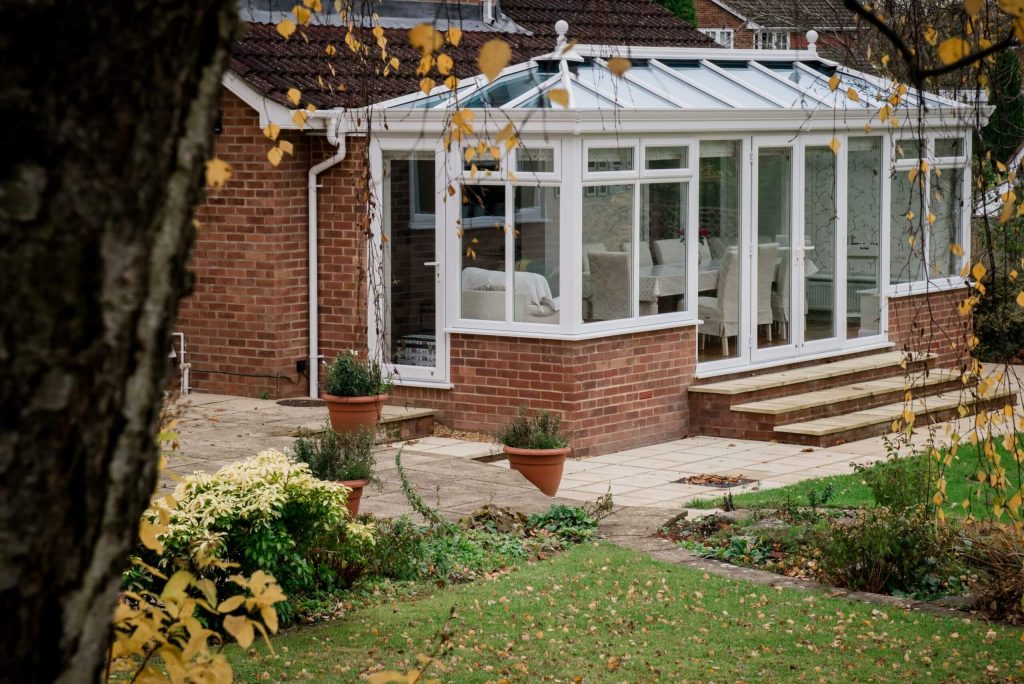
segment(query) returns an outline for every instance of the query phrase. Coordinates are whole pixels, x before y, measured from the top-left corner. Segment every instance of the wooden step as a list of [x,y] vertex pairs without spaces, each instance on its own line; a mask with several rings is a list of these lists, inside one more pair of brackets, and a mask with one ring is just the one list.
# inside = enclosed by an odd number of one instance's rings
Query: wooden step
[[[880,370],[891,371],[893,375],[902,370],[907,357],[901,350],[865,356],[843,359],[836,361],[747,377],[690,386],[688,390],[691,393],[715,394],[732,396],[763,391],[781,387],[790,388],[796,385],[834,380],[867,372]],[[915,364],[934,358],[932,354],[917,354],[909,362]]]
[[[891,432],[894,420],[901,419],[908,404],[901,402],[886,405],[823,418],[776,426],[773,430],[781,441],[818,446],[828,446]],[[910,402],[909,407],[915,414],[915,425],[919,426],[960,417],[960,406],[966,407],[969,416],[988,409],[996,409],[1015,401],[1015,392],[1009,389],[1002,389],[991,393],[980,399],[966,397],[959,392],[948,392],[915,399]]]
[[913,372],[906,376],[902,375],[853,383],[832,388],[734,405],[730,409],[737,412],[759,414],[776,417],[776,422],[790,422],[787,417],[807,412],[817,412],[820,418],[846,412],[854,405],[860,409],[871,408],[875,405],[883,405],[902,399],[906,391],[910,391],[912,398],[944,389],[953,391],[962,384],[960,371],[941,368],[926,372]]

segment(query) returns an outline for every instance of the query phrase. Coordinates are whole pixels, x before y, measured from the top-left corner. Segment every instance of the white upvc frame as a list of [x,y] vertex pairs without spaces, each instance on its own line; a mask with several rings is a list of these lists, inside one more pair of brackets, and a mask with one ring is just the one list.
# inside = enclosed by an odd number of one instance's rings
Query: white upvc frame
[[[639,138],[634,136],[617,137],[589,137],[583,140],[583,150],[581,164],[582,180],[586,182],[595,181],[613,181],[618,180],[631,181],[637,179],[640,173],[639,167],[640,155],[638,151],[640,143]],[[632,165],[630,170],[604,171],[589,171],[589,154],[592,149],[625,149],[630,149],[632,156]]]
[[[411,153],[428,151],[434,155],[435,183],[434,264],[435,280],[435,365],[431,367],[388,364],[388,370],[393,373],[395,383],[402,386],[450,387],[449,337],[445,329],[446,301],[443,273],[445,238],[444,234],[450,208],[446,190],[449,178],[443,149],[439,149],[432,141],[410,138],[383,138],[374,136],[370,139],[369,162],[374,196],[379,199],[370,216],[371,238],[367,248],[381,255],[385,196],[384,191],[383,157],[385,152],[396,151]],[[371,356],[380,351],[377,347],[380,343],[376,333],[380,325],[389,323],[378,319],[378,297],[384,304],[381,314],[390,317],[390,272],[386,265],[383,275],[385,292],[374,292],[367,287],[367,338]]]
[[[701,32],[710,37],[717,43],[723,47],[729,49],[733,48],[735,41],[735,33],[734,29],[728,28],[698,28]],[[719,39],[728,36],[728,45]]]
[[[911,296],[961,288],[964,284],[963,269],[971,260],[970,222],[971,216],[971,185],[972,169],[969,161],[972,153],[972,137],[968,130],[930,130],[897,136],[892,143],[889,188],[894,174],[905,174],[914,168],[919,168],[921,159],[928,162],[928,172],[919,174],[923,179],[924,210],[920,218],[923,228],[922,242],[924,278],[903,283],[887,283],[889,297]],[[936,169],[943,170],[955,169],[961,171],[961,215],[958,224],[957,242],[965,252],[959,259],[961,271],[952,275],[933,275],[930,250],[931,230],[926,218],[931,211],[932,195],[932,176]],[[943,138],[961,138],[964,154],[959,156],[936,158],[934,154],[934,141]],[[906,140],[920,140],[923,146],[919,158],[896,158],[896,146]],[[887,282],[891,273],[891,253],[887,258]],[[886,214],[891,215],[891,193],[890,189],[890,207]],[[886,243],[887,248],[891,246],[891,237]]]
[[[534,140],[522,141],[506,155],[508,162],[507,178],[514,178],[517,184],[532,184],[548,182],[561,182],[564,165],[562,161],[562,143],[560,139],[553,138],[545,140]],[[542,172],[520,171],[518,167],[520,156],[533,150],[540,150],[542,149],[552,149],[554,163],[552,172]]]

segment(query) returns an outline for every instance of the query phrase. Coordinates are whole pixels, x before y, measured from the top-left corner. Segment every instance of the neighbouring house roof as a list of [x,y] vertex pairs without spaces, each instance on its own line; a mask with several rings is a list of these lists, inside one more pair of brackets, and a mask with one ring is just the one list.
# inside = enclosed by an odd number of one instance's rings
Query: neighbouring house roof
[[[408,43],[408,28],[386,28],[408,18],[380,18],[390,53],[400,60],[399,70],[386,77],[374,76],[383,66],[378,59],[357,60],[344,44],[345,28],[324,24],[304,26],[286,41],[277,31],[274,25],[289,14],[270,5],[262,14],[251,12],[242,16],[264,19],[266,23],[247,21],[247,33],[235,46],[230,68],[252,87],[275,102],[288,104],[286,92],[292,87],[302,91],[303,104],[312,104],[319,108],[359,107],[419,91],[420,77],[415,72],[420,56]],[[555,44],[554,22],[564,20],[570,24],[568,38],[581,43],[661,47],[718,47],[712,40],[652,0],[580,0],[572,4],[551,0],[503,0],[500,4],[503,20],[497,28],[485,25],[489,30],[479,30],[482,22],[467,22],[459,48],[444,48],[455,61],[454,73],[462,79],[478,75],[477,56],[482,45],[497,36],[506,41],[512,50],[511,64],[550,52]],[[337,47],[334,56],[327,55],[328,44]],[[366,43],[373,41],[366,29]]]
[[804,31],[809,29],[824,30],[851,29],[856,27],[855,17],[843,6],[841,0],[775,0],[712,0],[724,9],[749,23],[751,29],[788,29],[798,31]]

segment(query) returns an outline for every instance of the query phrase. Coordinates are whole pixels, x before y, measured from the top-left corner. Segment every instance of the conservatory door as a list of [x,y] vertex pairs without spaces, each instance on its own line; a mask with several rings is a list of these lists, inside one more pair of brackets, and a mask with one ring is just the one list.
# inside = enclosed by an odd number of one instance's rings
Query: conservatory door
[[372,259],[369,265],[371,288],[383,296],[369,296],[371,345],[381,350],[381,357],[390,365],[397,383],[445,381],[447,357],[446,339],[441,321],[443,288],[438,256],[442,242],[436,213],[438,165],[435,150],[385,150],[381,151],[378,177],[380,204],[379,247],[383,257],[377,274]]
[[751,239],[746,261],[751,277],[747,279],[751,361],[758,362],[788,358],[823,351],[840,346],[836,321],[840,320],[836,269],[837,221],[836,210],[835,155],[827,144],[820,146],[815,141],[795,143],[784,138],[754,137],[752,148],[751,191],[752,203]]

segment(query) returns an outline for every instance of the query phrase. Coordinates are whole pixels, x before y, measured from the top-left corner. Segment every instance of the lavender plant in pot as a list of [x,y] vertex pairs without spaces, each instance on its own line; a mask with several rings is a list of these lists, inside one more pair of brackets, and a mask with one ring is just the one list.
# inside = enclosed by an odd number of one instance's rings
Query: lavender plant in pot
[[352,350],[338,355],[328,367],[326,390],[320,397],[327,403],[332,428],[339,433],[359,431],[363,427],[375,430],[380,419],[383,406],[392,385],[391,380],[376,360],[362,359]]
[[541,410],[531,417],[526,406],[521,406],[518,414],[497,436],[503,447],[503,451],[508,457],[511,468],[516,470],[546,495],[554,497],[560,483],[566,458],[571,451],[566,438],[560,431],[560,416]]
[[379,488],[380,482],[374,473],[375,457],[373,451],[375,432],[365,427],[354,432],[339,433],[333,430],[329,424],[325,424],[323,430],[312,435],[299,438],[294,447],[296,461],[308,464],[313,475],[319,479],[338,482],[349,489],[347,505],[352,517],[358,514],[363,489],[370,484]]

